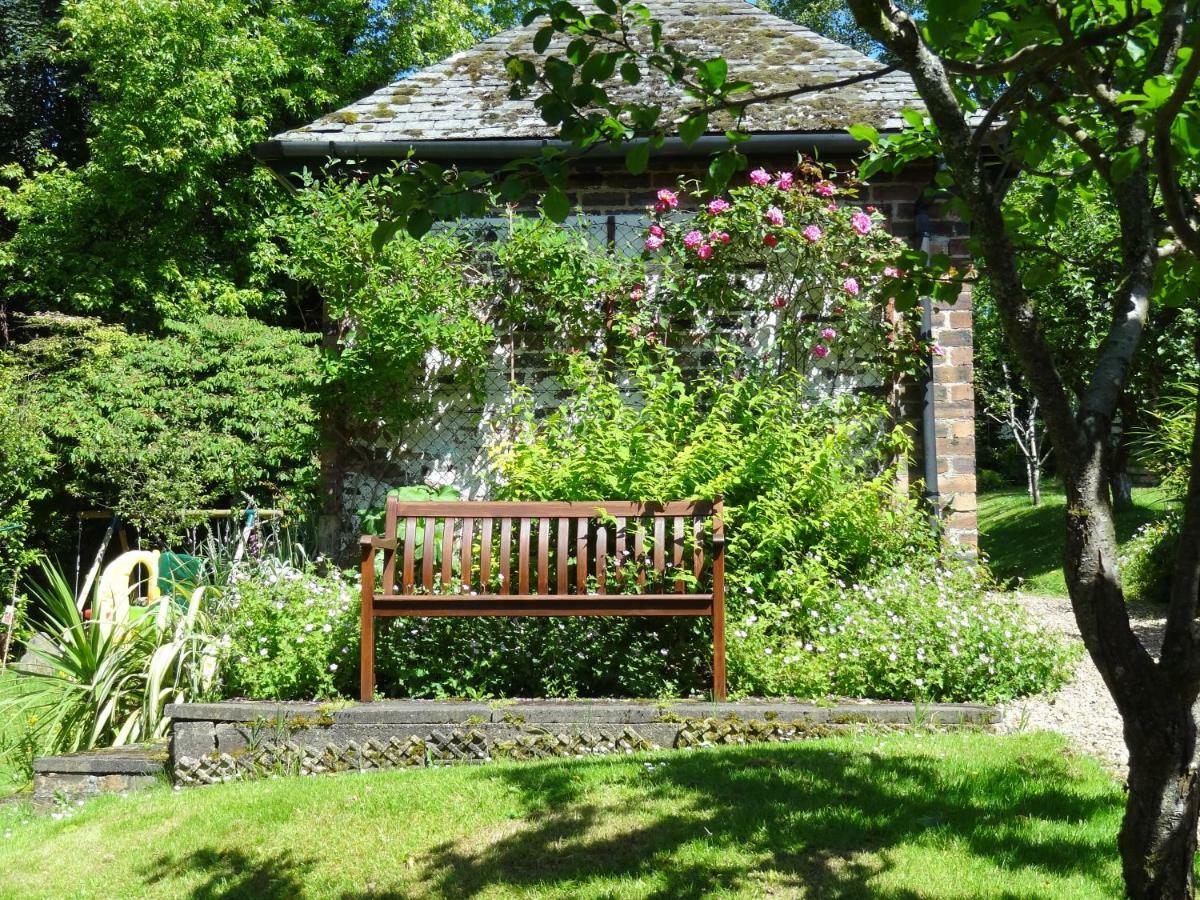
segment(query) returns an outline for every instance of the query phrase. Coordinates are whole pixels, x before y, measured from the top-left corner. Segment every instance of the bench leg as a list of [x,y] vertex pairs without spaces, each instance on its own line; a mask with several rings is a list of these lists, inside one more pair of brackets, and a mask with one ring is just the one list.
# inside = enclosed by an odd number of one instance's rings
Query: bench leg
[[713,616],[713,690],[714,700],[723,703],[726,699],[725,633],[724,607],[723,599],[714,603]]
[[369,610],[365,610],[362,616],[361,627],[360,658],[361,662],[360,689],[360,698],[362,702],[369,702],[373,699],[375,691],[375,646],[374,619]]
[[362,586],[360,617],[360,698],[362,702],[370,702],[373,698],[375,690],[375,626],[373,610],[373,603],[375,584],[374,551],[364,544],[361,570]]

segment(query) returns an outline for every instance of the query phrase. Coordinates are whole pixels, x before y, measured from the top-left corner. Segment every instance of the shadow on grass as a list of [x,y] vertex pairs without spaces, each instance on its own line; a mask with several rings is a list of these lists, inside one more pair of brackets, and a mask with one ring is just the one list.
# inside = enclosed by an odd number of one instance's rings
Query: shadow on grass
[[305,877],[314,862],[286,853],[269,859],[236,850],[202,847],[185,854],[159,856],[143,870],[142,875],[147,884],[169,883],[185,874],[199,874],[204,880],[184,895],[192,900],[213,900],[229,898],[236,900],[291,900],[305,896]]
[[[1044,755],[961,777],[948,777],[938,760],[890,757],[814,748],[792,753],[681,754],[661,763],[622,799],[598,804],[568,767],[508,768],[495,775],[517,789],[526,807],[524,828],[481,841],[479,835],[433,848],[424,859],[425,883],[446,897],[470,897],[495,889],[520,893],[538,886],[567,890],[594,876],[654,879],[659,886],[645,896],[664,898],[701,897],[732,888],[765,893],[807,891],[810,896],[911,898],[930,895],[906,889],[883,890],[871,881],[890,867],[888,851],[899,846],[955,840],[969,853],[1007,871],[1030,869],[1094,879],[1101,892],[1112,887],[1103,862],[1112,855],[1112,835],[1095,838],[1093,847],[1072,828],[1070,841],[1032,835],[1038,823],[1080,824],[1112,811],[1112,799],[1070,793],[1073,777],[1064,761],[1056,772]],[[668,812],[650,816],[630,812],[649,805]],[[681,861],[705,855],[701,865]]]

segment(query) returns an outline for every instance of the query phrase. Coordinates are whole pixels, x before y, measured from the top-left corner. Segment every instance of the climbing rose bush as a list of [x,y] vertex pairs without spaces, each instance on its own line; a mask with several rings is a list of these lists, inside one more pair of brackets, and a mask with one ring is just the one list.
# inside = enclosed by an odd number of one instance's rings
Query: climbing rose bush
[[742,344],[763,364],[776,368],[792,368],[833,378],[848,375],[891,383],[904,373],[917,370],[930,349],[902,313],[915,307],[920,294],[946,288],[927,279],[921,255],[888,233],[878,209],[857,206],[857,184],[835,185],[830,170],[803,159],[795,170],[772,172],[760,168],[749,173],[748,183],[719,196],[708,196],[694,183],[681,181],[678,190],[659,190],[643,240],[648,284],[634,287],[646,300],[636,304],[629,326],[633,334],[653,343],[700,343],[721,331],[718,322],[736,316],[742,321]]

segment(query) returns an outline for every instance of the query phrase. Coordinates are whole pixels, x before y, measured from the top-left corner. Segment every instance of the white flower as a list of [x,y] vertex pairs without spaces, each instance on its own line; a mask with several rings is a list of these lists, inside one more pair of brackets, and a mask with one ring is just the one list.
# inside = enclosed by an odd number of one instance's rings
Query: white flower
[[329,623],[323,624],[322,631],[325,633],[329,633],[332,631],[332,627]]
[[299,643],[303,643],[304,639],[303,635],[298,635],[296,638],[296,642]]
[[924,680],[921,678],[914,679],[914,684],[918,687],[924,687]]
[[264,657],[268,656],[268,650],[265,648],[261,648],[259,652],[260,656]]
[[305,624],[304,629],[305,632],[308,633],[313,631],[315,626],[310,623],[309,624]]
[[329,670],[332,672],[336,672],[338,669],[338,665],[335,663],[331,663],[329,666]]

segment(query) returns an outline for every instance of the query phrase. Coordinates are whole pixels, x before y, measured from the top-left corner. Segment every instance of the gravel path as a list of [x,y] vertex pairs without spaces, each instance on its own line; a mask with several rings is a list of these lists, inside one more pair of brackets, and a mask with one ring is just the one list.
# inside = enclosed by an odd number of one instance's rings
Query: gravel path
[[[1049,730],[1063,734],[1077,750],[1096,756],[1123,774],[1127,763],[1127,753],[1122,735],[1121,720],[1098,671],[1085,653],[1078,663],[1074,678],[1055,695],[1027,698],[1006,704],[1002,709],[1002,731]],[[1037,620],[1077,642],[1081,639],[1067,598],[1019,595],[1020,600]],[[1130,611],[1135,629],[1154,653],[1158,652],[1165,620],[1158,609],[1130,604]]]

